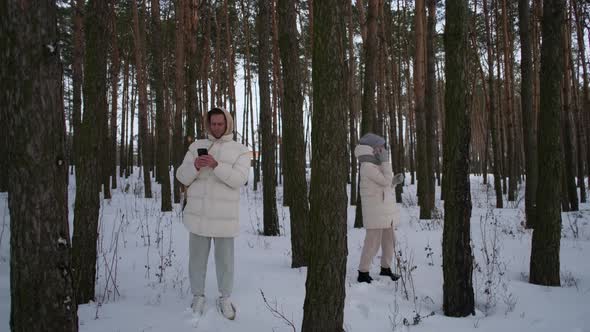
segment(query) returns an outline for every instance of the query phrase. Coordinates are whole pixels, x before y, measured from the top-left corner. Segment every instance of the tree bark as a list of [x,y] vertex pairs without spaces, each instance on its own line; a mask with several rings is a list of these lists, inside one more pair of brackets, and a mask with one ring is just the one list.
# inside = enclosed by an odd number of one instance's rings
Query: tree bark
[[532,69],[532,58],[530,28],[530,8],[528,0],[519,0],[519,25],[521,44],[521,107],[523,122],[523,133],[525,137],[525,159],[526,175],[525,198],[525,208],[526,224],[527,228],[533,228],[535,218],[536,202],[536,194],[538,179],[538,171],[537,158],[538,154],[535,134],[536,126],[536,115],[532,107],[533,96],[532,89],[533,76]]
[[514,124],[515,122],[513,106],[513,94],[512,71],[512,53],[511,32],[509,28],[508,20],[509,16],[507,8],[506,0],[502,0],[502,14],[503,50],[504,54],[503,58],[504,62],[504,99],[505,105],[504,109],[506,116],[506,121],[507,125],[505,129],[507,137],[506,143],[507,145],[506,166],[508,166],[507,173],[509,174],[508,195],[508,201],[516,201],[517,180],[515,163],[516,163]]
[[152,36],[152,70],[153,84],[152,89],[155,89],[157,150],[156,162],[157,172],[161,186],[161,211],[172,211],[170,176],[168,168],[169,164],[169,118],[164,103],[163,60],[161,51],[163,42],[162,44],[160,17],[160,0],[151,0]]
[[76,172],[76,197],[74,219],[73,246],[72,255],[74,271],[74,285],[78,303],[86,303],[94,299],[95,293],[95,280],[97,249],[99,206],[99,195],[103,168],[99,164],[101,154],[104,146],[102,146],[103,138],[106,133],[103,126],[97,125],[107,109],[107,83],[106,72],[107,68],[106,59],[100,52],[107,49],[109,36],[108,27],[109,10],[107,1],[90,1],[87,6],[88,10],[85,17],[85,24],[86,44],[84,66],[84,113],[81,125],[79,152],[79,166]]
[[346,188],[347,172],[345,158],[347,130],[347,113],[342,96],[346,93],[345,80],[346,76],[345,51],[345,2],[338,0],[327,0],[313,2],[313,22],[312,73],[313,94],[312,169],[310,200],[311,205],[309,235],[309,266],[307,275],[302,332],[319,331],[343,331],[344,317],[345,283],[347,248],[346,228],[347,212],[347,197]]
[[[377,22],[378,16],[379,0],[369,0],[368,7],[368,12],[366,26],[366,35],[363,44],[365,65],[364,72],[362,103],[361,128],[361,136],[370,132],[375,133],[377,129],[375,92],[376,88],[378,47],[377,32]],[[361,228],[363,224],[362,220],[362,204],[360,194],[357,197],[354,228]]]
[[111,177],[111,189],[116,189],[117,187],[117,136],[117,122],[118,100],[118,87],[120,67],[120,55],[117,37],[117,18],[115,8],[115,4],[114,1],[111,5],[111,76],[111,102],[110,135],[109,139],[110,147],[108,147],[109,163],[109,171],[107,178]]
[[445,210],[444,219],[443,242],[443,308],[445,315],[459,317],[475,314],[474,305],[474,297],[472,281],[473,261],[470,242],[470,232],[471,204],[469,174],[470,126],[467,100],[467,38],[467,12],[468,5],[466,0],[448,0],[446,4],[446,20],[444,41],[445,47],[445,69],[446,85],[445,100],[446,120],[444,148],[444,171],[443,178],[445,182],[443,190],[446,191],[444,205]]
[[68,166],[66,152],[66,138],[63,103],[62,72],[58,42],[57,5],[51,1],[36,1],[25,6],[19,1],[3,1],[0,5],[0,43],[3,47],[0,71],[3,82],[0,89],[0,99],[3,105],[0,115],[5,131],[2,135],[12,144],[4,146],[7,150],[8,206],[10,214],[10,331],[78,331],[77,305],[72,280],[72,268],[68,218]]
[[[174,175],[182,162],[184,153],[182,117],[185,109],[185,92],[184,88],[185,84],[185,45],[184,40],[186,0],[178,0],[175,4],[175,20],[176,24],[175,37],[175,108],[173,132],[173,151]],[[180,203],[180,192],[181,184],[174,176],[174,186],[173,190],[174,196],[174,203]]]
[[[586,161],[586,168],[590,173],[590,94],[588,80],[588,72],[586,58],[584,38],[584,30],[580,21],[581,15],[581,4],[575,0],[572,3],[577,34],[578,52],[578,57],[582,65],[583,82],[582,99],[579,104],[579,112],[580,114],[578,123],[579,127],[579,136],[578,145],[579,149],[578,160],[579,163],[578,178],[581,195],[581,202],[586,202],[586,187],[584,181],[584,170],[582,166]],[[583,151],[583,146],[587,146],[587,151]],[[587,158],[584,160],[584,152]]]
[[259,8],[257,20],[257,25],[259,48],[259,82],[260,104],[260,123],[262,139],[262,164],[263,186],[263,213],[264,235],[269,236],[275,236],[280,234],[278,220],[276,201],[276,179],[275,158],[276,140],[273,134],[272,123],[272,112],[270,100],[270,47],[269,43],[270,39],[270,12],[271,0],[260,0],[258,4]]
[[126,152],[126,139],[127,135],[126,134],[128,126],[127,113],[128,115],[129,83],[129,73],[130,65],[129,56],[125,53],[125,59],[123,79],[123,92],[122,105],[121,128],[121,141],[119,153],[119,177],[123,177],[127,167]]
[[284,95],[283,104],[283,145],[289,147],[289,153],[285,153],[283,166],[285,179],[285,189],[291,191],[287,196],[293,198],[288,201],[290,214],[292,262],[291,267],[295,268],[307,265],[307,255],[305,249],[305,231],[308,223],[309,215],[308,195],[305,168],[305,149],[303,133],[303,95],[301,89],[301,79],[302,71],[299,61],[300,54],[296,22],[297,14],[295,6],[295,2],[287,0],[278,0],[278,16],[279,48],[283,69]]
[[494,66],[493,45],[491,30],[491,25],[492,15],[489,15],[488,4],[488,0],[483,0],[483,5],[486,29],[486,38],[488,61],[488,80],[489,96],[488,101],[490,134],[492,143],[493,169],[494,177],[494,187],[496,195],[496,208],[503,208],[503,200],[501,178],[501,160],[500,145],[496,123],[496,101],[494,75],[493,70]]
[[416,132],[416,144],[417,174],[418,182],[417,189],[418,203],[420,206],[420,219],[429,219],[430,211],[425,211],[426,205],[422,203],[422,192],[427,188],[427,182],[425,178],[426,156],[425,146],[427,141],[426,137],[426,130],[424,108],[426,64],[426,46],[425,25],[426,15],[425,0],[416,0],[415,4],[414,29],[414,59],[413,80],[414,120]]
[[73,44],[72,74],[73,94],[73,112],[72,116],[73,126],[73,150],[74,158],[73,158],[75,166],[78,167],[78,143],[80,139],[79,134],[81,118],[82,100],[83,68],[84,48],[83,22],[84,0],[72,0],[72,6],[74,15],[73,20]]
[[[197,25],[199,21],[199,17],[197,11],[194,0],[187,0],[184,2],[185,8],[184,14],[185,16],[185,38],[187,50],[186,67],[187,65],[186,90],[186,128],[184,150],[185,152],[191,143],[201,136],[200,124],[200,114],[198,111],[196,82],[198,74],[196,48],[196,41]],[[209,54],[209,45],[207,39],[202,46],[205,54]],[[204,15],[208,9],[206,2],[203,6]],[[197,133],[195,130],[195,123],[197,123]],[[203,108],[207,109],[206,104]]]
[[434,172],[435,144],[436,140],[435,136],[436,130],[437,98],[436,75],[435,61],[436,63],[435,50],[436,20],[436,12],[437,0],[427,0],[428,11],[427,26],[426,53],[426,73],[425,96],[425,106],[426,144],[426,181],[428,182],[427,189],[423,192],[424,196],[424,201],[427,207],[431,212],[435,207],[435,181]]
[[346,13],[347,17],[347,30],[348,36],[347,40],[348,44],[348,69],[347,90],[349,113],[349,131],[350,153],[350,205],[356,205],[357,201],[357,161],[353,151],[355,149],[358,139],[357,135],[356,122],[358,112],[357,107],[358,90],[356,82],[356,65],[354,45],[354,31],[352,5],[352,1],[347,1],[347,9]]
[[[129,120],[130,126],[130,131],[128,147],[128,161],[127,163],[128,167],[126,171],[126,177],[128,177],[133,173],[134,165],[134,134],[135,110],[137,90],[137,78],[135,80],[136,83],[134,84],[133,76],[137,77],[137,69],[136,65],[132,67],[131,80],[132,84],[131,93],[130,116]],[[139,145],[138,147],[138,159],[139,157]]]
[[377,66],[378,45],[377,34],[377,21],[378,17],[379,0],[369,0],[367,20],[367,33],[364,45],[365,62],[364,79],[363,84],[364,84],[362,104],[361,136],[367,133],[376,131],[376,112],[375,93]]
[[538,183],[537,194],[537,219],[534,225],[530,263],[530,270],[529,283],[551,286],[560,286],[560,262],[559,258],[561,231],[560,191],[560,176],[563,166],[561,160],[560,147],[561,143],[560,126],[554,125],[560,122],[560,83],[563,77],[563,35],[561,29],[564,22],[565,0],[543,0],[543,9],[541,59],[539,132],[538,140],[539,144],[539,179],[544,179]]
[[562,131],[562,143],[565,166],[563,174],[564,176],[565,193],[567,196],[567,207],[566,211],[579,211],[578,198],[575,180],[575,152],[576,148],[574,144],[574,128],[572,116],[572,101],[571,82],[570,59],[571,50],[570,49],[570,31],[569,26],[570,22],[566,19],[566,26],[563,27],[564,41],[563,50],[564,52],[562,65],[564,69],[564,73],[562,83],[563,88],[562,99],[562,111],[561,115]]
[[[144,58],[143,31],[140,31],[140,26],[144,26],[140,22],[140,17],[138,12],[137,3],[132,0],[134,42],[134,46],[136,70],[139,100],[139,133],[141,149],[141,155],[143,170],[143,177],[145,198],[152,198],[150,170],[151,166],[150,159],[150,153],[148,141],[149,137],[148,128],[148,108],[147,84],[144,70]],[[141,20],[144,19],[142,14]],[[138,148],[138,154],[140,153]]]

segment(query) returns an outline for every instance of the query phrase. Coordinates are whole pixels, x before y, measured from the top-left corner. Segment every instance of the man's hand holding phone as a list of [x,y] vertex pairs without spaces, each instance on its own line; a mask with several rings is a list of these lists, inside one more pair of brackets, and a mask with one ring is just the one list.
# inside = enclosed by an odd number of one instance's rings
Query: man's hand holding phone
[[199,170],[204,167],[208,167],[215,168],[218,164],[216,160],[210,155],[208,153],[207,149],[201,148],[200,148],[196,151],[198,152],[198,156],[195,160],[194,165],[197,170]]

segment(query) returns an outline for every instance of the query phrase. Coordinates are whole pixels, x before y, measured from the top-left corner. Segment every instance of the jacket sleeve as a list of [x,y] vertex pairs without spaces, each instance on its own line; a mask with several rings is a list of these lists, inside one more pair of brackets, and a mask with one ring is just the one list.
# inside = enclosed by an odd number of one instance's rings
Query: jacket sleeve
[[250,157],[248,152],[245,148],[241,153],[236,161],[233,165],[228,163],[219,162],[217,167],[213,171],[214,175],[219,179],[227,185],[233,188],[238,188],[242,186],[247,182],[248,178],[249,171],[250,165]]
[[391,163],[385,162],[379,166],[371,164],[367,165],[365,174],[362,174],[372,181],[383,187],[387,187],[391,186],[392,180]]
[[195,167],[194,164],[195,157],[194,157],[192,152],[189,150],[186,154],[182,163],[178,169],[176,173],[176,177],[183,185],[188,186],[197,178],[198,172]]

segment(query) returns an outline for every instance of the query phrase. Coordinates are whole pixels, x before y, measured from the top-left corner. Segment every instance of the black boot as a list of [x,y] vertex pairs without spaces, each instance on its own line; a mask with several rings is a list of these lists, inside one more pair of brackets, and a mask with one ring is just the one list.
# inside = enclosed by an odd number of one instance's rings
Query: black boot
[[393,281],[397,281],[400,277],[400,275],[394,274],[391,270],[390,268],[385,268],[381,267],[381,270],[380,275],[385,276],[389,276]]
[[365,272],[357,271],[359,272],[357,280],[358,282],[362,282],[371,283],[371,282],[373,279],[369,274],[369,272]]

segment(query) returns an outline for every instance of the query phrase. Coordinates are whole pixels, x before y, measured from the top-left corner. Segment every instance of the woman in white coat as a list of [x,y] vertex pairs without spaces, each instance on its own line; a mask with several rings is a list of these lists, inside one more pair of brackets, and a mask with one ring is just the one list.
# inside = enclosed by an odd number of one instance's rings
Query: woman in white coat
[[369,273],[371,263],[379,248],[382,248],[380,275],[388,276],[394,281],[399,279],[399,275],[395,274],[390,270],[393,258],[395,237],[394,232],[394,227],[398,220],[398,215],[393,186],[403,180],[402,173],[393,178],[391,164],[388,160],[388,154],[385,148],[385,140],[376,134],[368,133],[359,139],[359,144],[355,149],[355,155],[358,159],[360,164],[360,192],[362,205],[363,223],[366,233],[359,266],[358,282],[371,283],[372,279]]

